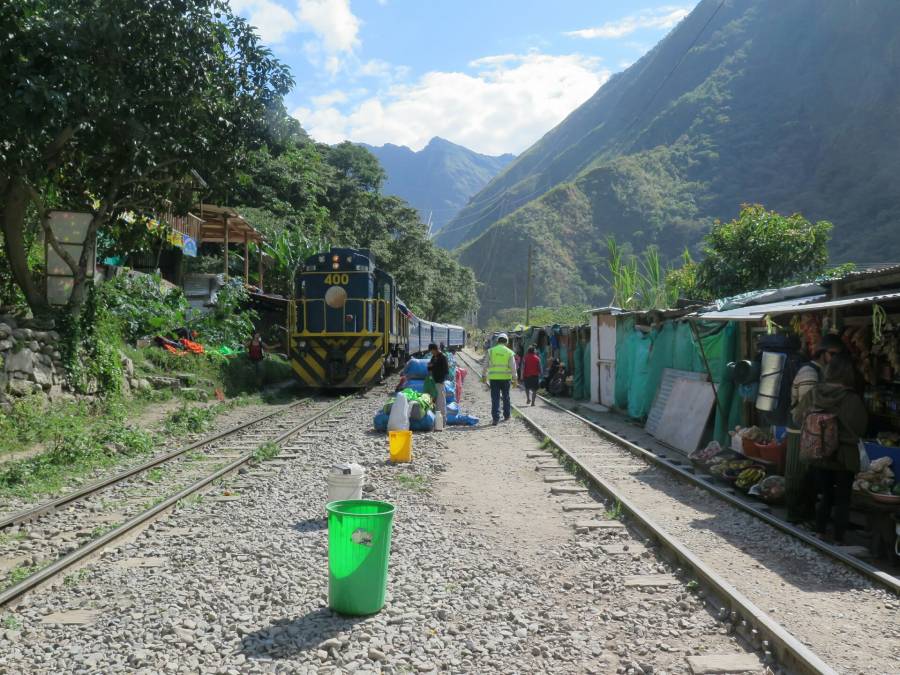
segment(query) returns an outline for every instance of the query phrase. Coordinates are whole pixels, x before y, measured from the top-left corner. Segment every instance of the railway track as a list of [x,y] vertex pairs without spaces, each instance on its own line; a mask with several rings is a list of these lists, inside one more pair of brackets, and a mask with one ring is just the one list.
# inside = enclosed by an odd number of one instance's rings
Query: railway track
[[[627,441],[600,434],[598,426],[543,399],[539,405],[526,408],[514,406],[518,415],[538,434],[550,440],[561,462],[622,508],[637,527],[659,543],[667,553],[692,570],[718,601],[720,615],[729,616],[734,627],[753,645],[770,652],[786,670],[803,673],[900,673],[900,633],[896,619],[900,601],[878,574],[868,575],[838,557],[822,556],[822,551],[771,525],[666,466],[635,451]],[[478,373],[481,368],[469,355],[462,356]],[[873,639],[873,633],[880,630],[879,639]]]
[[216,448],[215,444],[238,434],[252,432],[253,428],[278,416],[289,414],[305,405],[309,399],[305,397],[300,400],[283,406],[276,410],[221,431],[204,437],[190,444],[169,452],[159,454],[147,461],[91,483],[53,499],[13,512],[0,515],[0,531],[13,526],[33,522],[64,507],[145,472],[182,457],[192,451],[207,448]]
[[260,449],[267,451],[306,429],[342,406],[351,398],[315,400],[309,397],[273,412],[220,432],[172,452],[160,455],[142,464],[53,500],[4,517],[0,523],[14,533],[6,537],[0,552],[7,560],[6,568],[13,582],[0,592],[0,607],[13,604],[26,593],[47,584],[63,573],[154,521],[183,500],[207,489],[215,482],[260,457]]

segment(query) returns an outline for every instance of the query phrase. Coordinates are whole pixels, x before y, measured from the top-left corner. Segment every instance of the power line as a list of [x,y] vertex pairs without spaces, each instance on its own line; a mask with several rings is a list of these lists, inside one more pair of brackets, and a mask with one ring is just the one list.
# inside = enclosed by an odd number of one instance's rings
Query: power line
[[634,126],[644,113],[648,111],[662,89],[679,67],[686,57],[689,52],[693,49],[709,25],[719,12],[725,3],[725,0],[720,0],[719,4],[704,24],[691,43],[683,53],[679,59],[654,92],[644,109],[637,114],[630,125],[624,130],[623,135],[628,133]]

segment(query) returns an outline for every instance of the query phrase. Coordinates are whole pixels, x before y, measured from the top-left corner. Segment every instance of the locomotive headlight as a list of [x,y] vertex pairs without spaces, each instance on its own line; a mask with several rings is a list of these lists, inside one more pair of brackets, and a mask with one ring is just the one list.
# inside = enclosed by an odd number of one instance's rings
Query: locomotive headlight
[[332,268],[335,270],[339,269],[340,265],[337,261],[332,264]]
[[342,286],[331,286],[326,291],[324,298],[327,305],[332,308],[339,309],[345,305],[347,298],[347,292]]
[[320,263],[324,263],[325,261],[325,257],[324,255],[320,255],[319,257],[318,255],[318,262]]
[[305,340],[302,340],[297,342],[297,344],[300,349],[305,349],[307,344]]
[[368,339],[367,339],[363,341],[362,345],[364,348],[368,348],[372,347],[372,340]]

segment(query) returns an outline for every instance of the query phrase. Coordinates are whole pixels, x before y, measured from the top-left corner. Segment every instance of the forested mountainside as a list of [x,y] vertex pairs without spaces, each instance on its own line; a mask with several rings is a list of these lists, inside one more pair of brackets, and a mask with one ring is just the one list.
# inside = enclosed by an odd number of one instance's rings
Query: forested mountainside
[[480,190],[514,159],[514,155],[506,154],[499,156],[483,155],[436,136],[422,150],[415,152],[407,147],[388,144],[378,147],[361,144],[377,157],[387,176],[382,192],[400,197],[417,209],[426,223],[431,215],[432,231],[437,232],[463,208],[470,198]]
[[886,0],[703,0],[667,37],[631,67],[610,79],[598,92],[518,158],[473,199],[437,237],[441,245],[460,248],[461,262],[472,267],[482,283],[483,317],[502,307],[523,304],[528,244],[535,243],[535,304],[593,302],[604,298],[605,237],[611,233],[637,251],[655,243],[670,258],[695,245],[714,219],[735,218],[742,203],[758,202],[784,213],[799,211],[812,220],[827,219],[836,224],[830,250],[835,261],[873,262],[900,258],[900,33],[900,2]]

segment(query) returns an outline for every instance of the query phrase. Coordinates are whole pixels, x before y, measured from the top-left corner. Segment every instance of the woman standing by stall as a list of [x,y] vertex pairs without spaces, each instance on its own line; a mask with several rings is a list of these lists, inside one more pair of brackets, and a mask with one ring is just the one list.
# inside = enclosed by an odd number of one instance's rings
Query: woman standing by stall
[[[817,385],[801,399],[794,413],[794,419],[803,428],[808,415],[817,413],[823,421],[823,430],[826,424],[836,423],[837,447],[830,455],[809,460],[817,490],[821,497],[816,507],[815,531],[820,536],[825,538],[829,521],[833,524],[834,541],[842,544],[849,518],[850,498],[854,476],[859,471],[860,461],[858,443],[866,430],[868,419],[863,399],[854,391],[856,376],[851,357],[843,352],[832,356],[825,370],[824,382]],[[830,420],[826,417],[830,415],[835,416]]]

